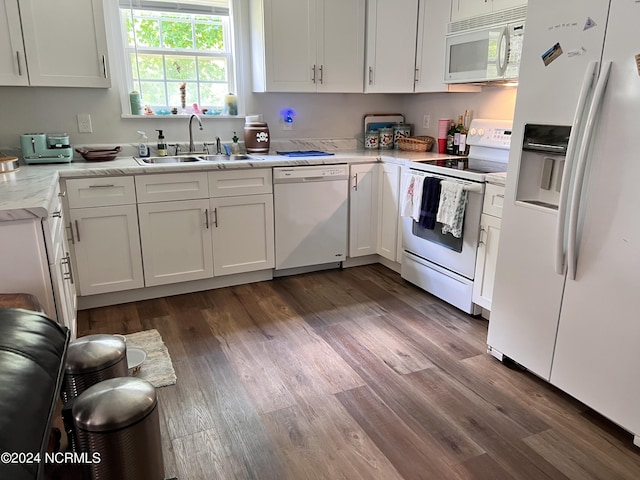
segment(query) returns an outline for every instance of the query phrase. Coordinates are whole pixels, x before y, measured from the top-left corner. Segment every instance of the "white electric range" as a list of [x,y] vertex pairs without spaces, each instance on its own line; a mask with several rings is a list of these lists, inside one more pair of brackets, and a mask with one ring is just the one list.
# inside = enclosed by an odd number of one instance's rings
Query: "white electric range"
[[461,170],[447,166],[443,161],[411,162],[406,164],[403,171],[403,188],[407,188],[411,176],[432,177],[463,183],[467,196],[462,233],[458,239],[450,233],[442,233],[442,225],[437,222],[434,229],[424,228],[408,216],[402,218],[403,254],[401,274],[403,278],[470,314],[480,314],[481,308],[472,302],[473,283],[475,276],[475,264],[480,232],[480,224],[487,174],[501,174],[507,170],[512,125],[510,121],[477,119],[471,122],[467,142],[470,146],[467,169]]

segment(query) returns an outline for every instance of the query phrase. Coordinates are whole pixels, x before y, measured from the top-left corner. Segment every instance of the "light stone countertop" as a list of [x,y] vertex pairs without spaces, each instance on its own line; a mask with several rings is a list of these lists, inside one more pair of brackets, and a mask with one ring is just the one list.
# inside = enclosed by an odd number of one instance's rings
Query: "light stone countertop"
[[450,156],[429,152],[411,152],[395,150],[353,150],[335,151],[334,155],[292,158],[275,154],[274,149],[270,155],[254,155],[261,160],[201,162],[170,164],[141,165],[129,154],[118,156],[114,161],[98,162],[74,161],[70,163],[31,165],[23,165],[15,172],[0,174],[0,222],[7,221],[48,217],[59,179],[97,176],[114,176],[159,173],[169,173],[249,168],[267,168],[285,166],[318,165],[345,163],[365,163],[383,160],[401,165],[407,161],[425,161],[445,159]]

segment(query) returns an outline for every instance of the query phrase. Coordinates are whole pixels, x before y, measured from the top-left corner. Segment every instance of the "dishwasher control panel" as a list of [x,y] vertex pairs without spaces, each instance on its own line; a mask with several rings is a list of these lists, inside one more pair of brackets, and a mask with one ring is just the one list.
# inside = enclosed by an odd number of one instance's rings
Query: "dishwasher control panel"
[[300,166],[290,167],[276,167],[273,171],[273,175],[274,183],[285,181],[297,181],[302,182],[306,181],[333,180],[347,179],[349,175],[349,167],[344,163],[339,165]]

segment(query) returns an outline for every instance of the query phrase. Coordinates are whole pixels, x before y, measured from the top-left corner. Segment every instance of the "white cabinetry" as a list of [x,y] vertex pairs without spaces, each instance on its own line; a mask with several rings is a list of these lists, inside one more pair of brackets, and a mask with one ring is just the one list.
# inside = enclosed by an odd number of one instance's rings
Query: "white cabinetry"
[[135,202],[135,190],[133,177],[101,177],[85,179],[66,179],[70,223],[69,227],[72,240],[80,295],[90,295],[144,287],[137,212]]
[[[106,43],[105,22],[102,0],[90,0],[79,2],[75,0],[5,0],[0,8],[0,85],[64,86],[71,87],[110,87],[110,82]],[[74,27],[68,27],[71,20]]]
[[365,0],[251,0],[251,16],[254,86],[254,91],[285,92],[363,92],[362,73],[364,61],[364,42]]
[[491,310],[491,306],[500,233],[502,209],[505,187],[487,183],[486,187],[480,229],[480,238],[476,261],[476,266],[473,290],[473,302],[487,310]]
[[527,0],[452,0],[451,17],[451,21],[455,21],[480,15],[489,14],[501,10],[521,6],[527,4]]
[[365,93],[408,93],[414,90],[418,4],[418,0],[369,0],[367,14],[367,32],[365,74]]
[[352,164],[350,168],[351,184],[349,200],[349,256],[354,257],[377,254],[378,228],[378,187],[379,163],[371,164]]
[[377,253],[383,257],[395,262],[400,262],[401,258],[399,245],[401,245],[401,227],[399,221],[399,214],[400,212],[399,201],[401,170],[401,166],[390,163],[382,163],[379,167],[378,200],[378,230]]
[[454,84],[448,84],[444,83],[445,73],[445,50],[446,46],[445,37],[450,16],[451,6],[449,2],[438,0],[420,0],[419,7],[418,26],[415,62],[415,80],[414,91],[418,93],[437,92],[476,92],[481,91],[481,87],[476,85]]
[[49,210],[49,217],[0,222],[0,244],[2,248],[0,255],[0,290],[4,293],[26,293],[34,295],[42,306],[46,315],[70,329],[72,338],[76,336],[76,296],[71,269],[70,258],[64,235],[61,201],[56,192]]
[[272,173],[271,169],[248,169],[213,172],[209,172],[208,177],[209,182],[212,236],[214,259],[214,275],[218,276],[256,271],[275,268],[275,242]]

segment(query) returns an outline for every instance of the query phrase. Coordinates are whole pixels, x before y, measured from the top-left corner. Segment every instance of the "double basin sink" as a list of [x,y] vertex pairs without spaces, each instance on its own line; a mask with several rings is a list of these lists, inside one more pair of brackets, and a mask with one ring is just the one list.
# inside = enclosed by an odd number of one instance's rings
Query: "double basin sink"
[[190,154],[186,155],[182,155],[157,157],[140,157],[134,156],[134,160],[141,165],[155,165],[180,164],[187,163],[210,162],[261,160],[261,158],[252,156],[245,154],[234,154],[230,155],[220,154],[213,155],[207,154]]

